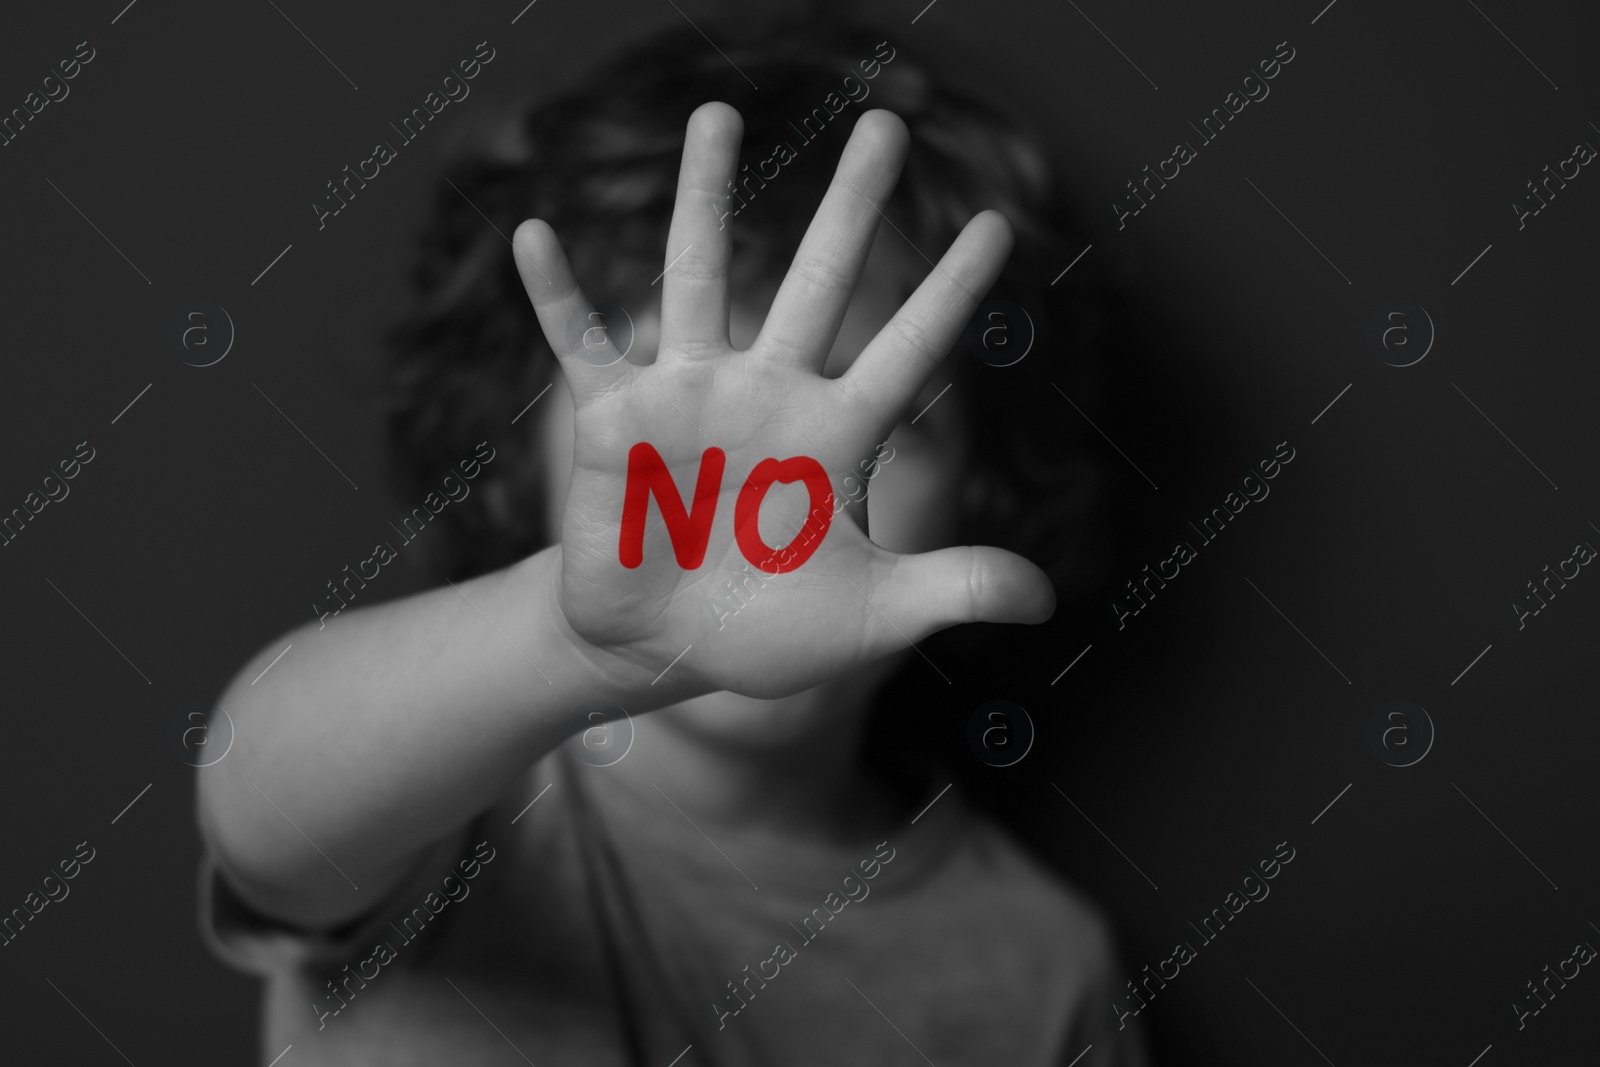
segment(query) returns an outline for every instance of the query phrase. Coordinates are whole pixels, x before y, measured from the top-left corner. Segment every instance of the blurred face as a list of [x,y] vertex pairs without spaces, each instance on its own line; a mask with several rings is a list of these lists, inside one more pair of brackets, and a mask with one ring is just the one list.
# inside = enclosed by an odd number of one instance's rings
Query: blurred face
[[[938,396],[952,378],[952,356],[944,361],[887,439],[895,453],[871,481],[865,518],[870,538],[881,547],[897,553],[920,552],[953,545],[968,441],[961,396],[954,390]],[[756,699],[725,692],[709,694],[654,712],[652,718],[718,746],[755,750],[772,749],[856,724],[874,691],[912,650],[906,651],[803,692],[775,700]],[[885,227],[877,236],[823,372],[828,377],[840,377],[931,269],[900,235]],[[560,369],[541,412],[540,453],[546,466],[548,539],[557,542],[574,450],[574,402]],[[756,339],[778,285],[774,280],[764,291],[735,293],[729,320],[733,347],[744,350]],[[643,309],[630,309],[636,331],[629,362],[652,363],[659,340],[659,303]],[[843,514],[860,523],[859,509],[847,508]]]

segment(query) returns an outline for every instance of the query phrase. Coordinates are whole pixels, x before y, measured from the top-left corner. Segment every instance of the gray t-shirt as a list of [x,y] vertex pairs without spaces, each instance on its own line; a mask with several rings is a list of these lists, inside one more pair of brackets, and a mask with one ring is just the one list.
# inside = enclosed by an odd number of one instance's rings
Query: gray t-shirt
[[208,856],[201,866],[200,921],[207,944],[225,962],[266,979],[261,1052],[263,1065],[292,1045],[293,1066],[471,1064],[687,1067],[830,1065],[1142,1067],[1146,1059],[1135,1027],[1119,1031],[1112,1008],[1115,960],[1107,925],[1091,904],[1036,866],[999,827],[972,811],[955,788],[883,841],[842,848],[719,831],[708,839],[663,797],[558,751],[532,767],[490,810],[433,848],[413,874],[372,913],[331,932],[301,932],[255,912],[234,893]]

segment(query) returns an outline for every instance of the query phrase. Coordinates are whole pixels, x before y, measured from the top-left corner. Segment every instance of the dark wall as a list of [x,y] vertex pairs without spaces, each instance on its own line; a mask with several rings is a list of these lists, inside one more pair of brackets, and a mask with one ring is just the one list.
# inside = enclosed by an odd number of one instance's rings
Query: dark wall
[[[987,772],[1016,798],[1037,846],[1105,905],[1120,927],[1130,979],[1187,941],[1198,951],[1140,1015],[1167,1063],[1289,1064],[1554,1062],[1588,1048],[1600,978],[1576,979],[1520,1030],[1512,1002],[1599,930],[1594,721],[1600,582],[1586,567],[1521,627],[1512,604],[1585,541],[1600,544],[1592,407],[1600,387],[1591,337],[1600,191],[1588,165],[1518,227],[1526,183],[1599,138],[1593,14],[1584,4],[1427,3],[1047,5],[918,1],[871,6],[896,41],[938,58],[954,80],[1007,102],[1042,131],[1084,205],[1094,260],[1136,287],[1145,356],[1113,367],[1102,454],[1115,479],[1116,586],[1191,541],[1197,557],[1120,627],[1110,590],[1062,611],[1020,670],[963,683],[963,694],[1026,706],[1040,737],[1025,763]],[[684,18],[668,4],[547,0],[488,4],[214,5],[116,1],[33,11],[0,40],[0,108],[14,108],[86,39],[95,56],[0,154],[7,290],[0,512],[19,505],[83,441],[94,457],[0,554],[0,589],[9,608],[3,911],[19,905],[83,841],[95,856],[0,956],[10,1046],[50,1050],[61,1062],[169,1061],[243,1062],[255,1049],[256,986],[207,957],[194,929],[193,746],[179,736],[251,652],[306,616],[326,580],[363,555],[392,513],[373,391],[377,332],[402,305],[401,263],[449,141],[532,90],[554,88],[620,40]],[[320,232],[310,203],[484,39],[497,57],[450,110]],[[1211,545],[1189,529],[1283,441],[1295,456]],[[1210,145],[1190,129],[1286,40],[1295,57]],[[1191,929],[1283,841],[1295,856],[1211,944]],[[1180,141],[1198,152],[1139,214],[1117,222],[1125,186]],[[183,349],[173,322],[202,304],[225,309],[235,338],[217,364],[229,328],[215,309]],[[1370,323],[1404,308],[1387,350]],[[383,595],[413,592],[420,579],[396,570]],[[715,11],[684,6],[715,39]]]

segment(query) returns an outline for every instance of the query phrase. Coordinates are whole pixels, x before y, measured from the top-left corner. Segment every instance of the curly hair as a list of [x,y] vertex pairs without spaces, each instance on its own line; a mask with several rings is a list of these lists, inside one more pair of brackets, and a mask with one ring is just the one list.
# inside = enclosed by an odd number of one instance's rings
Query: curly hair
[[[825,27],[812,22],[727,33],[716,51],[690,26],[658,34],[627,49],[560,96],[530,106],[452,165],[439,181],[411,275],[415,309],[388,333],[388,435],[400,488],[409,495],[431,486],[481,440],[493,441],[502,458],[483,472],[478,492],[439,515],[424,560],[434,579],[467,577],[511,564],[546,546],[544,477],[533,433],[518,434],[510,422],[551,377],[557,365],[524,291],[505,237],[526,217],[544,218],[562,238],[577,277],[596,299],[619,303],[647,293],[662,264],[687,119],[696,106],[713,99],[732,104],[745,117],[744,159],[762,160],[776,143],[795,143],[798,126],[849,78],[856,80],[843,114],[798,150],[731,222],[736,286],[780,280],[842,152],[858,99],[899,114],[910,130],[909,156],[884,215],[916,248],[943,251],[973,214],[990,207],[1005,214],[1017,235],[1014,251],[992,294],[1026,309],[1036,331],[1031,358],[1001,369],[975,358],[958,361],[955,382],[975,432],[959,527],[966,541],[1010,547],[1042,565],[1065,594],[1086,586],[1098,564],[1100,537],[1088,537],[1103,479],[1082,439],[1084,420],[1071,416],[1053,384],[1067,381],[1078,405],[1093,411],[1100,392],[1102,351],[1115,294],[1089,263],[1062,277],[1061,268],[1084,245],[1036,143],[998,109],[939,83],[902,45],[864,27]],[[890,54],[869,79],[864,72],[881,46]]]

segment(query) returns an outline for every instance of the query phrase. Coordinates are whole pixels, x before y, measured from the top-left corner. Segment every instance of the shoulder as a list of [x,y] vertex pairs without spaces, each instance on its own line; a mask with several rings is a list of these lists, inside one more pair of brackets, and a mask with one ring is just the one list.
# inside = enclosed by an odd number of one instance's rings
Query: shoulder
[[971,905],[992,914],[1004,934],[1040,951],[1057,956],[1083,979],[1099,979],[1112,969],[1116,953],[1112,925],[1101,907],[1065,877],[1043,866],[1009,830],[984,813],[969,808],[965,813],[959,863],[972,881],[967,888]]
[[[1120,967],[1113,928],[1102,908],[1067,878],[1046,867],[1003,824],[963,803],[959,807],[958,830],[941,872],[943,895],[937,906],[945,941],[974,972],[985,971],[991,984],[996,974],[1007,974],[1005,1010],[1019,1011],[1037,1040],[1028,1062],[1066,1062],[1092,1041],[1097,1055],[1123,1046],[1105,1029],[1117,1019],[1111,1005]],[[1133,1059],[1103,1059],[1094,1063],[1142,1062],[1132,1051],[1116,1051],[1115,1055]]]

